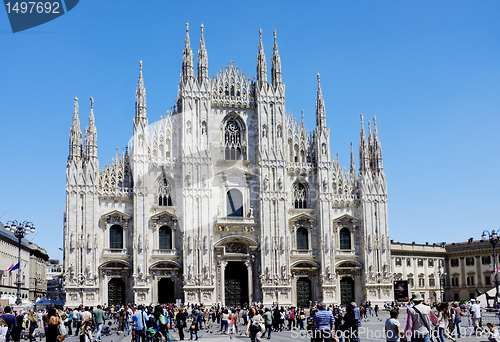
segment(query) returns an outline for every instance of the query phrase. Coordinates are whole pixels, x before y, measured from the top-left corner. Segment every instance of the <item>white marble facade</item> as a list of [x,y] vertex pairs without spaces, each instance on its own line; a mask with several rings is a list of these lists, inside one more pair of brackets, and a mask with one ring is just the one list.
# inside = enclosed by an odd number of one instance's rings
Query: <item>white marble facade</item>
[[67,168],[67,199],[65,213],[65,273],[68,305],[127,302],[143,303],[172,301],[178,298],[186,302],[223,303],[231,305],[257,301],[304,305],[308,300],[335,303],[348,300],[380,302],[392,299],[392,276],[387,216],[387,189],[376,123],[366,136],[362,119],[358,172],[356,174],[352,149],[350,170],[346,171],[330,153],[330,131],[326,124],[326,115],[319,75],[316,102],[316,126],[313,132],[306,130],[303,121],[296,118],[285,109],[285,89],[281,73],[281,63],[275,36],[269,82],[262,37],[258,46],[256,79],[252,80],[232,62],[212,78],[208,77],[208,60],[202,28],[196,74],[187,26],[178,96],[173,110],[151,125],[146,114],[146,97],[141,62],[132,140],[129,145],[100,171],[97,155],[97,136],[91,99],[90,121],[83,137],[80,127],[79,106],[76,98],[70,137],[70,150]]

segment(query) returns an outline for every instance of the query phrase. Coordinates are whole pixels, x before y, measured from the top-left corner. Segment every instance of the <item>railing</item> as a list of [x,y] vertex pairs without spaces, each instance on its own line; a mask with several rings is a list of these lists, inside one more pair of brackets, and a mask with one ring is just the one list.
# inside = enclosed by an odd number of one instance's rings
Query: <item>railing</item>
[[[495,325],[496,326],[500,325],[500,313],[497,311],[483,311],[482,309],[481,315],[481,319],[482,327],[486,327],[486,323],[491,323]],[[462,319],[461,326],[464,327],[473,327],[473,323],[472,314],[469,312],[465,312],[464,310],[464,316],[463,314]]]

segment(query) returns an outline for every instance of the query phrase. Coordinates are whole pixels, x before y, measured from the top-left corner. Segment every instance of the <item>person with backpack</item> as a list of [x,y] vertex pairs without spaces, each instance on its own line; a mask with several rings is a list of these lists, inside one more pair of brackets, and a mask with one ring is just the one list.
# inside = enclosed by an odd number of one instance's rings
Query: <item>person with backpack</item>
[[0,342],[6,342],[6,337],[8,333],[9,330],[8,325],[5,320],[1,317],[0,318]]
[[11,315],[11,310],[12,310],[10,306],[5,306],[4,310],[4,314],[0,317],[4,320],[8,327],[8,330],[5,337],[6,338],[6,342],[9,342],[11,339],[11,333],[17,329],[17,322],[16,318],[12,313]]
[[430,307],[424,304],[422,295],[418,292],[413,299],[414,306],[408,308],[407,319],[404,335],[404,340],[406,341],[411,338],[411,342],[428,342],[433,331],[433,326],[438,326],[438,319]]

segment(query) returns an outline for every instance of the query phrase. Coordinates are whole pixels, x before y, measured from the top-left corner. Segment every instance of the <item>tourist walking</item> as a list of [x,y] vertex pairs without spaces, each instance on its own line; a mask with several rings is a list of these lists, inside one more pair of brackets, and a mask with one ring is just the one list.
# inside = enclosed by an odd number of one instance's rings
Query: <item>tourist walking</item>
[[104,311],[100,308],[102,308],[100,304],[99,303],[96,310],[94,310],[94,320],[96,327],[97,332],[96,335],[95,340],[100,342],[101,340],[101,333],[104,322],[105,316]]
[[390,312],[390,318],[386,320],[385,325],[386,341],[389,342],[396,342],[400,341],[400,337],[403,333],[403,331],[400,326],[400,322],[398,320],[399,311],[396,309],[392,309]]
[[144,311],[144,307],[141,305],[139,305],[138,308],[132,317],[132,324],[134,325],[135,341],[136,342],[141,342],[139,341],[145,342],[145,338],[146,322],[147,315]]
[[454,322],[453,320],[454,325],[454,329],[456,329],[456,336],[459,338],[461,338],[461,325],[463,313],[459,306],[457,302],[455,302],[452,304],[452,308],[454,315]]
[[256,342],[257,338],[257,334],[260,330],[260,324],[265,322],[264,321],[260,315],[259,315],[254,307],[251,307],[249,311],[248,316],[249,320],[247,326],[245,334],[250,336],[251,340],[251,342]]
[[433,325],[438,326],[438,320],[436,316],[432,311],[430,307],[422,303],[423,301],[423,296],[418,292],[413,299],[414,306],[408,308],[407,321],[404,334],[404,340],[406,341],[411,339],[412,342],[430,342],[430,335],[433,330],[431,327]]
[[265,329],[265,331],[262,336],[264,338],[267,331],[267,339],[270,339],[271,335],[272,325],[272,316],[271,312],[269,308],[265,308],[265,312],[262,316],[262,317],[264,321]]
[[58,326],[63,323],[62,322],[61,318],[57,315],[56,311],[57,310],[53,308],[49,308],[46,320],[48,327],[46,335],[46,342],[56,342],[56,340],[59,334],[59,331]]
[[186,327],[186,316],[184,312],[184,308],[180,308],[175,318],[179,334],[179,338],[180,340],[184,340],[184,330]]
[[314,329],[313,327],[315,342],[330,342],[332,337],[335,333],[333,329],[335,320],[333,314],[330,310],[326,310],[326,305],[322,302],[318,304],[318,310],[315,314],[313,319]]

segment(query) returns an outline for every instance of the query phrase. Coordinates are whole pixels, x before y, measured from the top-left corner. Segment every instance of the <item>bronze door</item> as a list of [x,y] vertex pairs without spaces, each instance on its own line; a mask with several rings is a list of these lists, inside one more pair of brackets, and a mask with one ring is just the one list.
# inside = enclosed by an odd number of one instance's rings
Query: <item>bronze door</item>
[[228,262],[225,271],[225,305],[229,307],[234,307],[238,306],[242,307],[245,303],[248,304],[248,272],[247,268],[243,262]]
[[309,303],[312,299],[311,292],[311,282],[309,278],[306,278],[302,277],[297,280],[296,288],[297,290],[297,306],[300,307],[309,307]]
[[341,302],[342,305],[346,306],[352,302],[354,301],[354,280],[349,277],[345,277],[340,280]]
[[108,305],[121,305],[125,304],[125,285],[123,280],[118,278],[114,278],[109,281],[108,286]]

